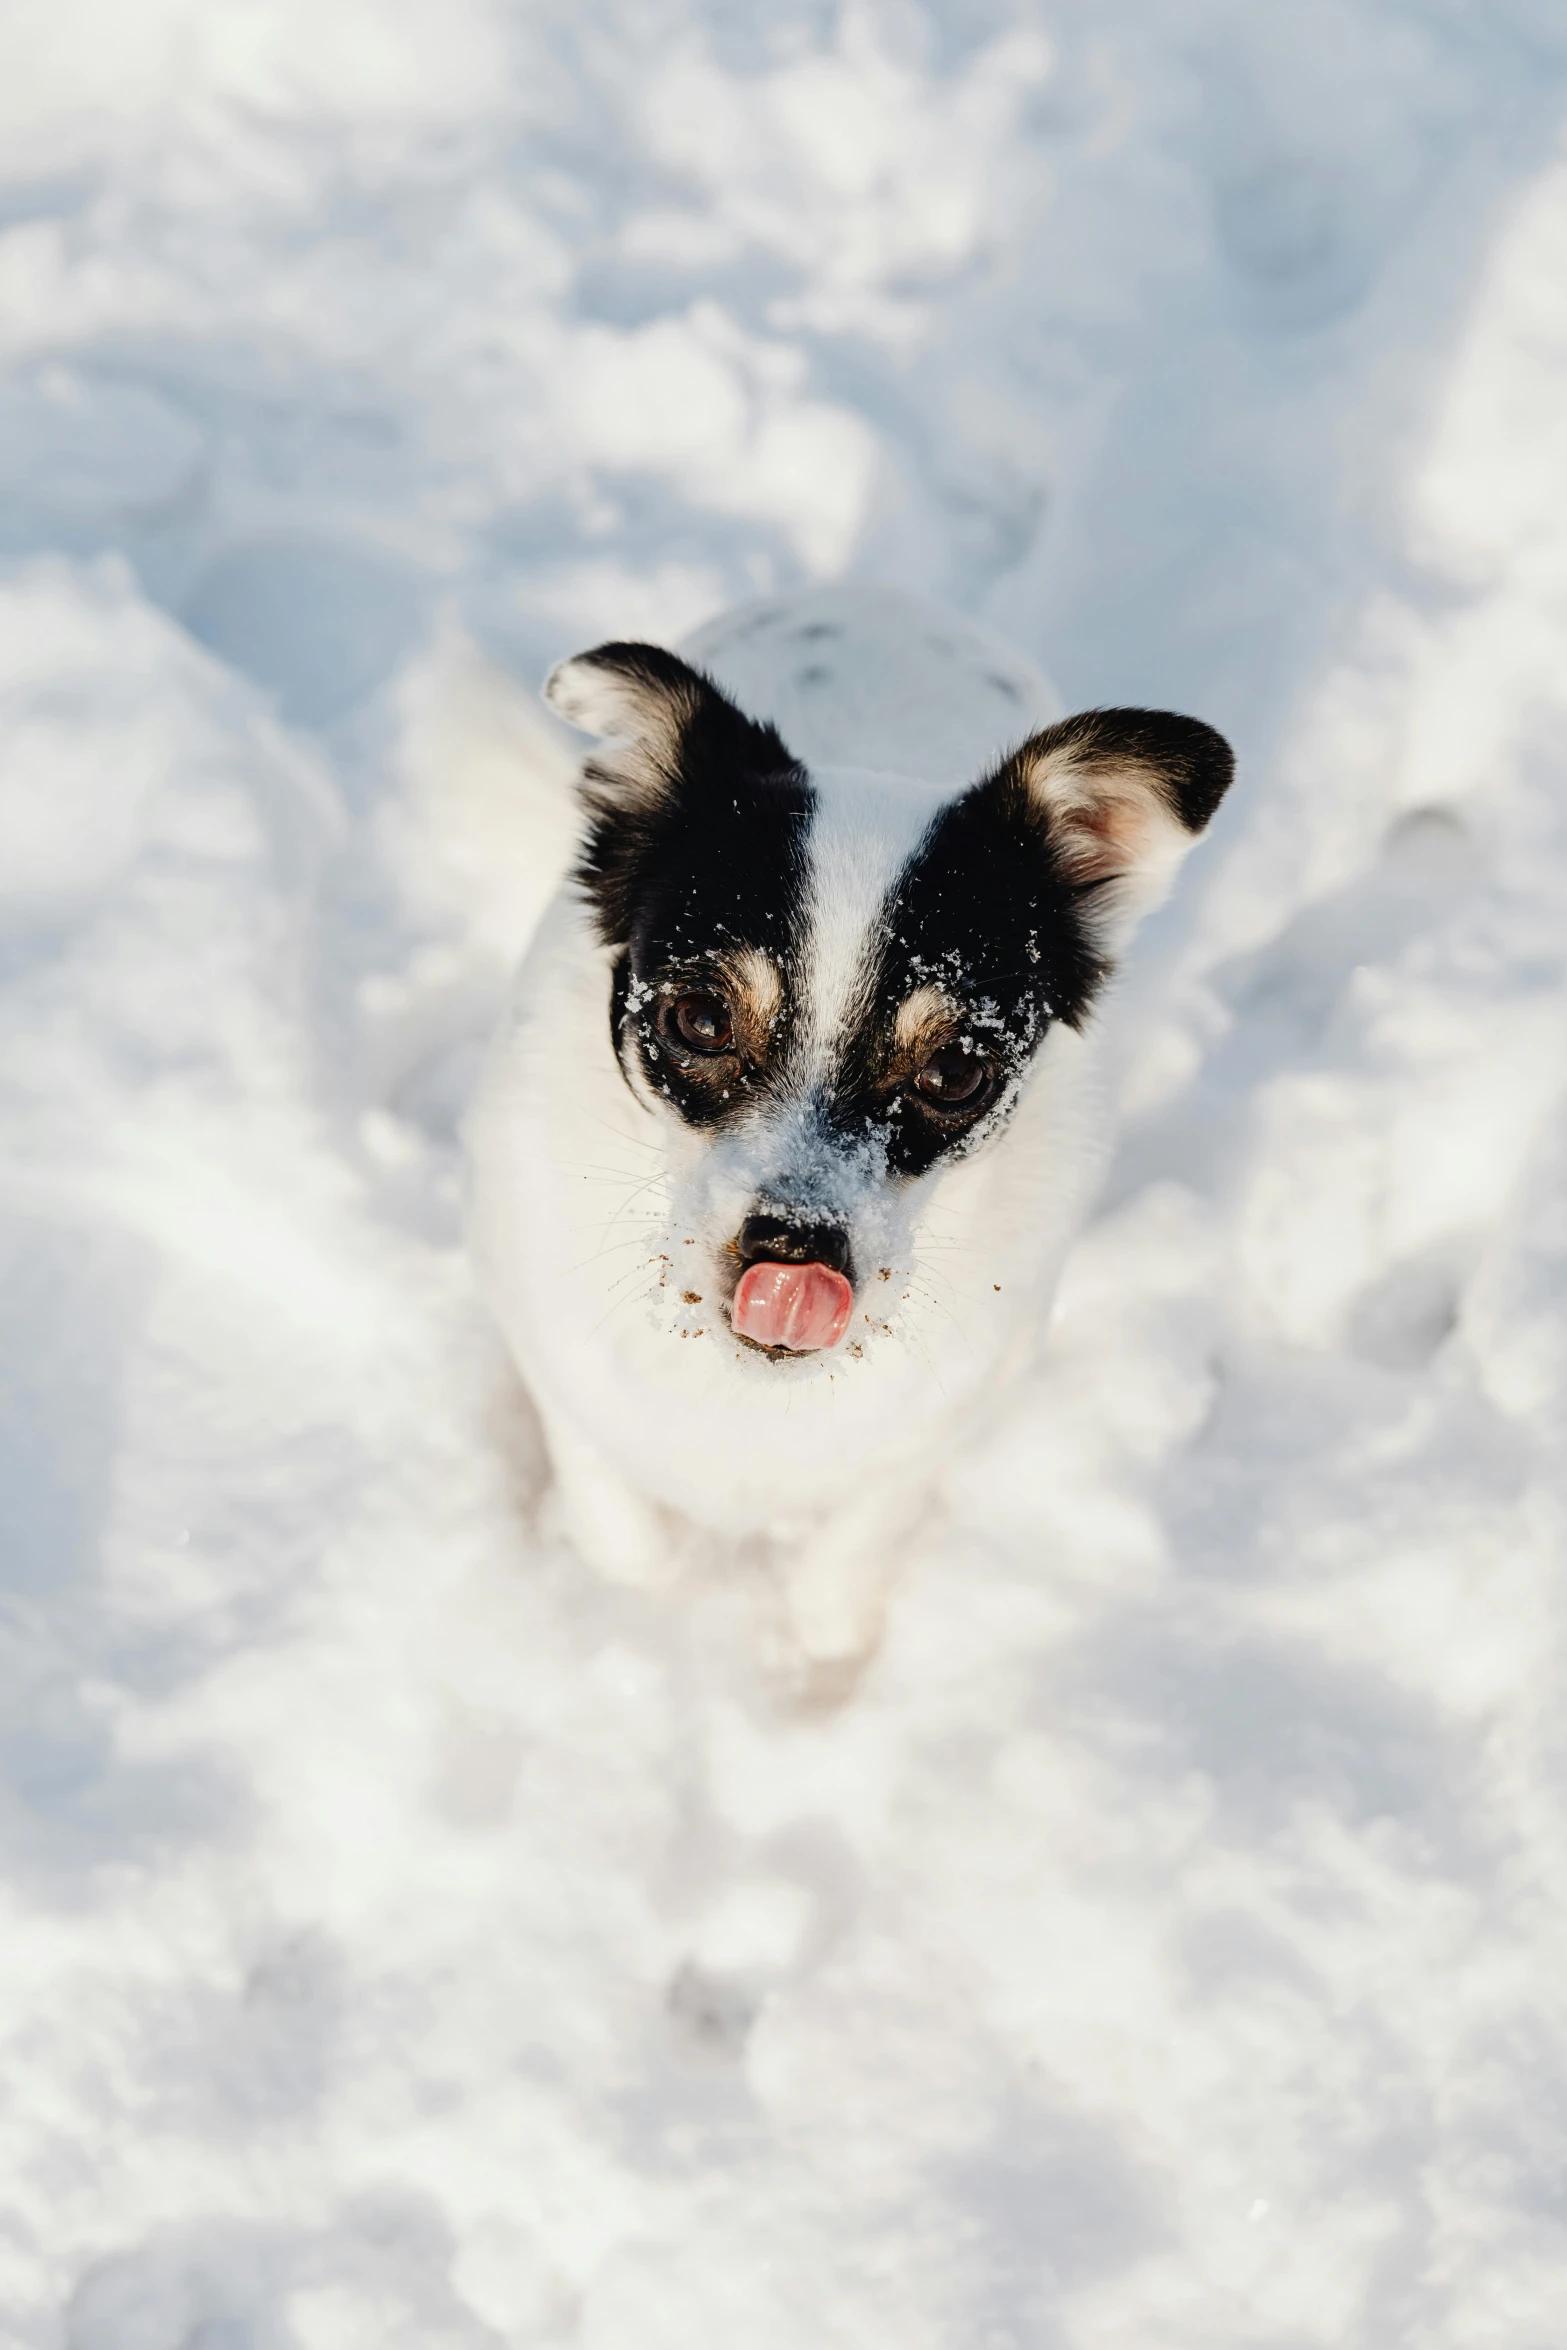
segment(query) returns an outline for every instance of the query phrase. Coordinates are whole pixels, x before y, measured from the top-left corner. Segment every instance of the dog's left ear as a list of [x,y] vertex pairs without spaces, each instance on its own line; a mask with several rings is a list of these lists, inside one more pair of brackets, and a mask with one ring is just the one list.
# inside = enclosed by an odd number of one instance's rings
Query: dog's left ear
[[1181,863],[1233,780],[1234,757],[1226,738],[1201,721],[1174,713],[1113,708],[1077,714],[1033,737],[1007,760],[998,781],[1025,792],[1035,813],[1044,819],[1051,850],[1065,882],[1082,892],[1107,949],[1112,951],[1166,894]]

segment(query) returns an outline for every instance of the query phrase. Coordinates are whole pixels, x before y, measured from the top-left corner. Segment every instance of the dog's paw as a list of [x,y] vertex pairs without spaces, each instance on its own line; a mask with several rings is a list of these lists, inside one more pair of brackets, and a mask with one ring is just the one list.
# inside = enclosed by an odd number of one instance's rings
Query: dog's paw
[[671,1592],[684,1578],[686,1562],[679,1545],[664,1538],[662,1527],[627,1514],[606,1512],[601,1506],[586,1512],[556,1484],[545,1493],[538,1516],[539,1530],[545,1541],[560,1543],[596,1575],[622,1588],[652,1593]]
[[877,1652],[879,1640],[858,1654],[832,1657],[813,1657],[797,1650],[784,1677],[781,1693],[790,1713],[804,1717],[816,1717],[838,1711],[856,1695]]
[[872,1605],[855,1608],[845,1604],[847,1595],[835,1592],[827,1605],[820,1604],[824,1594],[803,1593],[785,1578],[775,1588],[772,1615],[760,1646],[763,1666],[771,1695],[787,1712],[800,1716],[822,1715],[840,1708],[855,1695],[880,1648],[885,1612],[879,1593]]

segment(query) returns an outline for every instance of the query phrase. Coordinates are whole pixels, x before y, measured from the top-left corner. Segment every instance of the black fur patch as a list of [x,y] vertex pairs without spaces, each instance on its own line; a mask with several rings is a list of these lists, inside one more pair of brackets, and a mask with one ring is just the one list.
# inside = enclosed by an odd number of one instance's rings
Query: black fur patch
[[626,946],[638,925],[666,923],[682,888],[682,868],[689,865],[691,887],[716,881],[721,904],[746,897],[742,844],[748,829],[757,829],[757,850],[764,857],[782,826],[797,862],[791,824],[810,807],[810,786],[773,727],[749,720],[707,677],[661,647],[613,642],[582,658],[633,681],[668,713],[667,748],[647,753],[648,781],[630,790],[611,757],[599,755],[585,762],[582,790],[590,821],[576,876],[593,903],[601,936],[609,946]]
[[[1028,779],[1037,760],[1065,752],[1080,773],[1139,768],[1190,832],[1201,831],[1231,782],[1234,756],[1223,737],[1202,722],[1168,712],[1116,709],[1080,713],[1030,739],[992,774],[941,810],[889,895],[866,1013],[843,1051],[835,1108],[839,1120],[884,1131],[889,1169],[912,1177],[986,1130],[996,1109],[1003,1111],[1050,1025],[1081,1026],[1109,971],[1092,935],[1091,903],[1095,888],[1075,881],[1053,835],[1051,819]],[[954,1041],[990,1062],[995,1082],[974,1113],[942,1116],[906,1084],[890,1087],[899,1074],[893,1031],[900,1004],[927,985],[941,990],[955,1007]]]
[[[618,949],[610,1011],[617,1054],[637,1053],[649,1082],[692,1124],[712,1126],[738,1115],[754,1094],[759,1072],[737,1060],[732,1070],[683,1055],[662,1031],[660,1011],[679,988],[713,985],[718,959],[739,950],[758,950],[786,972],[796,966],[804,918],[805,844],[815,793],[773,727],[749,720],[712,681],[660,648],[612,644],[589,657],[668,697],[680,714],[652,789],[627,792],[610,762],[588,761],[583,781],[591,824],[576,875],[592,902],[603,941]],[[785,984],[777,1039],[780,1054],[786,1041],[790,992]]]
[[[941,810],[890,892],[867,1010],[843,1052],[839,1113],[884,1129],[889,1170],[912,1177],[963,1145],[1010,1093],[1052,1022],[1081,1023],[1106,973],[1084,918],[1081,895],[1060,870],[1044,815],[1011,762]],[[972,1116],[941,1116],[906,1086],[888,1090],[898,1066],[893,1031],[899,1007],[920,988],[939,988],[956,1009],[954,1037],[993,1066],[994,1082],[988,1098]]]

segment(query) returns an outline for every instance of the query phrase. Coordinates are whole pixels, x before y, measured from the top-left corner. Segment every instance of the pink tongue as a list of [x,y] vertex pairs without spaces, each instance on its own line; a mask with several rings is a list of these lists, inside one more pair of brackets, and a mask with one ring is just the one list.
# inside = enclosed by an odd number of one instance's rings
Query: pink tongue
[[797,1265],[763,1261],[748,1268],[734,1294],[732,1320],[736,1332],[758,1344],[803,1352],[829,1348],[837,1343],[847,1326],[853,1302],[852,1286],[844,1276],[819,1263]]

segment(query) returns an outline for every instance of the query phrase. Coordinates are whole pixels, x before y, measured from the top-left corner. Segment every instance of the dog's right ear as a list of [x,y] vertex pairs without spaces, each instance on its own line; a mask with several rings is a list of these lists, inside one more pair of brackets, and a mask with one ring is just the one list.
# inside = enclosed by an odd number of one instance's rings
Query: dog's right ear
[[740,719],[712,682],[668,650],[646,643],[612,642],[556,664],[543,684],[544,701],[574,727],[604,739],[605,747],[589,759],[584,780],[590,802],[612,800],[626,808],[649,807],[670,793],[678,779],[683,745],[709,702],[719,703]]
[[544,700],[573,726],[602,738],[605,747],[589,755],[582,785],[590,808],[646,812],[671,798],[694,769],[717,762],[750,774],[775,774],[793,768],[792,757],[772,727],[749,720],[712,679],[661,646],[614,641],[556,664],[544,683]]
[[684,803],[694,812],[710,792],[728,799],[741,782],[795,774],[796,763],[772,726],[752,721],[704,674],[664,648],[645,643],[611,642],[562,662],[552,670],[543,688],[545,701],[571,724],[602,739],[584,762],[579,788],[589,816],[589,831],[577,872],[595,906],[605,943],[621,943],[628,934],[637,873],[670,819]]

